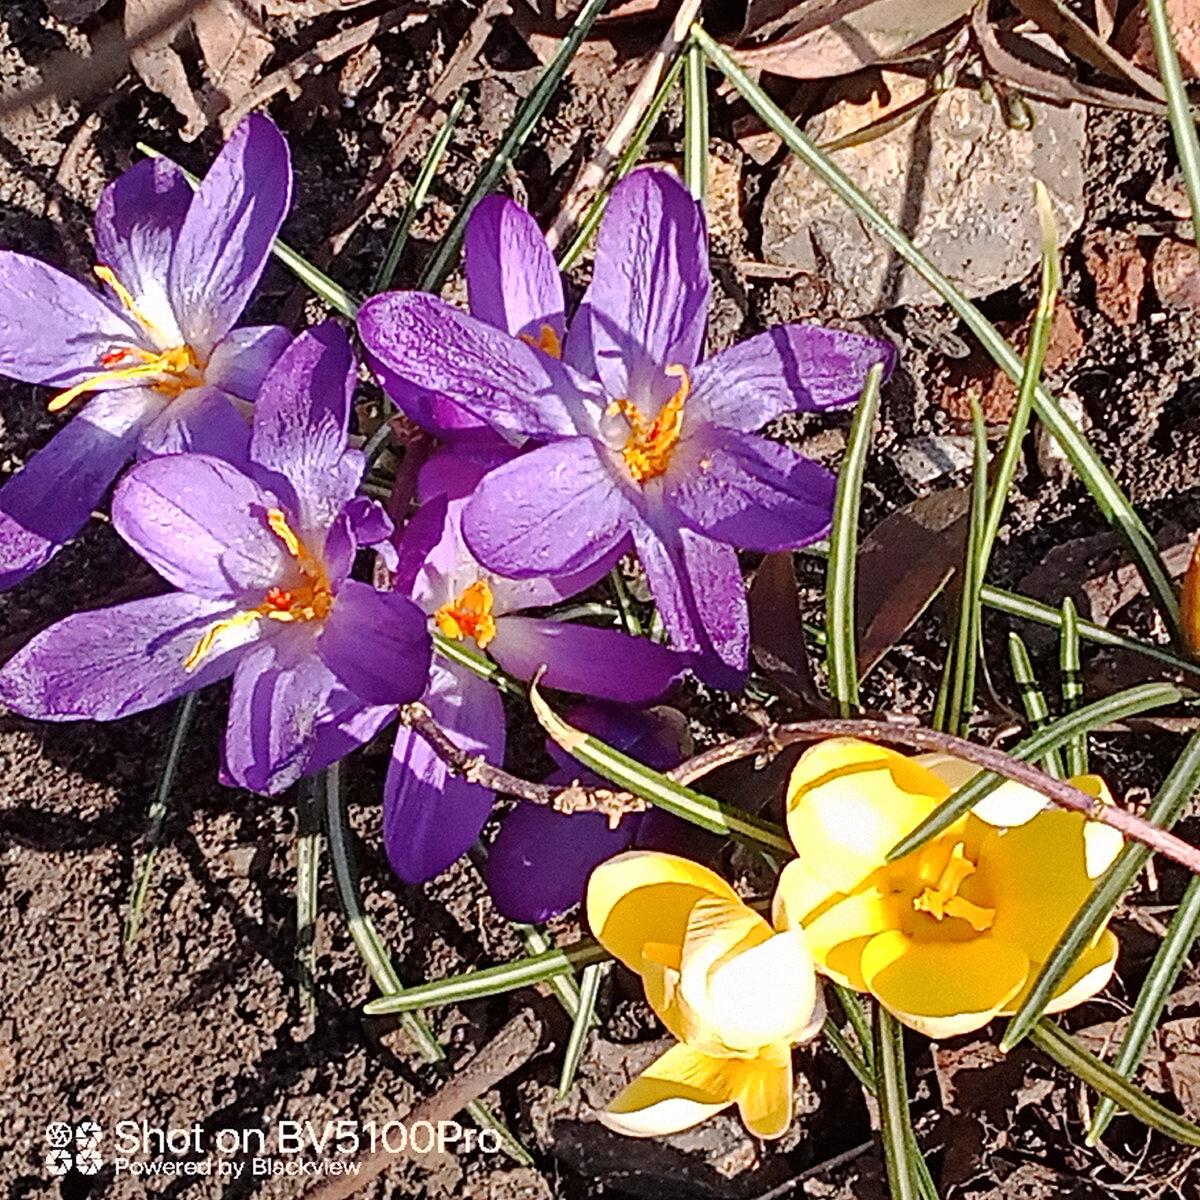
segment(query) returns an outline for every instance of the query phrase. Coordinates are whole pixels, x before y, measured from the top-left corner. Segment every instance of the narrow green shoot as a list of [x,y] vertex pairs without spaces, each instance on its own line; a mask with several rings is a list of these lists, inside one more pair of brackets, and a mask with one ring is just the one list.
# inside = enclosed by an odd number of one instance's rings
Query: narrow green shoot
[[[572,974],[558,974],[548,977],[545,981],[547,986],[554,995],[573,1022],[577,1020],[582,1004],[580,985]],[[554,945],[543,929],[536,925],[512,922],[511,925],[522,939],[527,955],[532,956],[543,954],[554,949]]]
[[822,1030],[822,1038],[843,1060],[855,1076],[861,1086],[873,1097],[877,1094],[876,1080],[872,1069],[857,1047],[850,1042],[830,1017],[826,1017]]
[[[1063,599],[1059,644],[1059,659],[1063,713],[1077,712],[1083,701],[1079,624],[1076,607],[1070,596]],[[1064,748],[1064,767],[1068,777],[1088,774],[1088,743],[1086,733],[1081,733],[1067,742]]]
[[525,687],[521,682],[508,675],[503,669],[483,654],[467,649],[463,642],[448,637],[435,630],[432,635],[434,650],[456,665],[464,668],[495,686],[505,694],[516,697],[525,697]]
[[317,1004],[316,981],[316,925],[319,912],[319,878],[321,843],[321,821],[324,799],[313,776],[302,779],[297,789],[296,882],[296,960],[298,989],[302,1019],[309,1022],[315,1019]]
[[[1049,708],[1043,691],[1036,677],[1025,643],[1016,633],[1010,632],[1008,643],[1010,661],[1027,719],[1033,732],[1045,727],[1049,720]],[[1065,777],[1062,759],[1057,749],[1051,749],[1039,761],[1039,767],[1057,780]]]
[[583,969],[580,982],[580,1004],[571,1029],[560,1074],[558,1097],[563,1098],[571,1089],[585,1048],[589,1030],[595,1022],[594,1014],[600,987],[613,965],[609,962],[593,963]]
[[683,143],[684,155],[684,180],[693,196],[702,203],[706,200],[708,187],[709,159],[709,125],[707,79],[707,61],[701,48],[693,39],[683,53],[684,69],[685,118]]
[[828,985],[833,989],[852,1029],[858,1042],[864,1060],[874,1078],[874,1037],[871,1020],[863,1001],[862,995],[843,985],[831,981]]
[[921,1193],[920,1170],[913,1158],[920,1158],[911,1126],[905,1069],[902,1026],[883,1006],[876,1003],[874,1007],[874,1055],[876,1066],[876,1095],[879,1102],[884,1158],[891,1200],[917,1200]]

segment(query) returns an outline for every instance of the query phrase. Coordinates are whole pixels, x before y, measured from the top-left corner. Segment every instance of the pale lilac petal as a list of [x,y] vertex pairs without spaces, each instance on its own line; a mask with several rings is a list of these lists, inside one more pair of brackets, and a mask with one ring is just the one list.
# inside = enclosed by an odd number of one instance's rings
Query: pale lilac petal
[[472,212],[466,231],[464,251],[470,310],[474,316],[515,336],[525,335],[539,342],[544,325],[549,327],[561,343],[565,330],[563,287],[557,264],[537,223],[525,209],[508,198],[497,194],[483,199]]
[[488,653],[510,674],[521,679],[532,679],[542,665],[548,667],[540,682],[545,686],[626,703],[646,703],[662,697],[687,669],[687,660],[678,654],[645,639],[631,637],[619,631],[566,622],[511,616],[497,618],[495,638],[488,644]]
[[869,368],[882,362],[885,376],[890,374],[896,358],[895,348],[886,342],[840,330],[813,325],[792,324],[780,326],[738,343],[699,364],[693,371],[688,405],[693,414],[718,425],[751,433],[784,413],[795,411],[818,411],[852,403],[859,397]]
[[233,397],[216,387],[204,386],[186,391],[164,405],[158,415],[143,428],[138,445],[139,458],[189,453],[202,453],[244,465],[248,463],[251,433],[248,415]]
[[116,529],[160,574],[185,591],[214,598],[260,592],[277,583],[290,561],[284,546],[267,524],[267,511],[278,506],[276,499],[234,466],[207,455],[176,455],[144,461],[125,474],[114,495],[111,512]]
[[[553,358],[430,295],[416,292],[392,292],[373,297],[362,304],[358,318],[360,335],[370,354],[389,370],[418,388],[448,397],[502,432],[522,437],[551,438],[575,435],[590,409],[598,413],[601,402],[593,386]],[[413,411],[412,417],[420,423],[423,414]],[[403,399],[391,391],[398,404]]]
[[98,394],[0,489],[0,589],[9,588],[45,564],[85,523],[125,464],[133,457],[140,430],[165,401],[151,390],[138,388]]
[[735,547],[762,552],[780,551],[810,544],[828,533],[836,489],[836,476],[818,464],[773,441],[750,434],[709,428],[678,447],[664,481],[663,502],[697,532]]
[[263,271],[272,245],[290,203],[291,173],[287,144],[268,117],[256,114],[244,119],[213,163],[193,199],[177,239],[169,273],[170,300],[187,342],[205,355],[229,332],[245,307]]
[[[491,810],[495,795],[489,790],[450,774],[425,740],[403,726],[399,729],[385,785],[383,821],[385,847],[392,867],[403,881],[415,883],[434,877],[461,856],[477,838]],[[504,713],[499,694],[490,684],[473,675],[435,662],[425,700],[438,723],[459,747],[472,754],[483,754],[490,762],[501,763],[504,751]]]
[[567,815],[544,806],[520,802],[506,817],[488,853],[487,875],[489,890],[500,914],[510,920],[531,923],[546,921],[581,901],[590,872],[600,863],[630,847],[638,821],[627,817],[611,830],[606,815],[584,812]]
[[598,238],[592,282],[572,323],[565,353],[566,361],[587,375],[598,375],[610,396],[640,399],[657,387],[662,368],[675,363],[691,369],[703,353],[710,289],[706,231],[702,208],[679,181],[662,171],[637,170],[620,183],[612,193]]
[[637,514],[592,439],[578,437],[535,449],[487,474],[463,511],[463,535],[473,554],[489,569],[513,578],[567,574],[586,569],[621,544]]
[[162,346],[174,345],[184,340],[168,297],[168,280],[173,249],[192,201],[193,191],[179,166],[164,159],[147,159],[132,166],[103,190],[95,215],[96,262],[110,269],[134,299],[139,312],[153,323]]
[[415,699],[424,691],[428,679],[431,645],[424,614],[405,595],[381,592],[361,582],[347,580],[342,584],[317,643],[317,653],[346,687],[370,705],[401,704]]
[[[353,528],[353,515],[347,510],[343,510],[334,520],[327,531],[320,555],[328,577],[335,586],[349,575],[353,567],[358,545]],[[376,503],[362,496],[364,503]]]
[[418,492],[423,502],[440,494],[452,501],[469,496],[488,472],[516,457],[518,452],[511,445],[496,438],[472,434],[461,439],[456,439],[452,447],[444,449],[430,457],[421,467],[418,479]]
[[276,325],[242,327],[231,330],[214,349],[205,371],[205,382],[243,400],[252,401],[256,398],[268,372],[292,340],[292,333],[287,327]]
[[179,591],[105,609],[75,614],[39,633],[0,670],[0,702],[25,716],[50,721],[83,719],[112,720],[152,708],[186,692],[201,688],[229,674],[245,646],[228,641],[189,672],[184,663],[208,628],[234,611],[228,601],[203,599]]
[[583,569],[569,573],[518,580],[496,575],[489,576],[493,597],[493,612],[498,615],[508,614],[530,608],[551,606],[582,593],[608,575],[630,548],[628,538],[622,538],[614,547]]
[[117,346],[142,345],[145,335],[94,290],[40,260],[9,251],[0,251],[0,375],[65,390],[103,371],[102,357]]
[[[445,547],[444,530],[447,511],[447,501],[445,495],[436,495],[418,508],[405,526],[399,542],[394,584],[397,591],[423,599],[428,589],[427,582],[430,575],[438,572],[441,567],[452,565],[453,558],[448,565],[440,560],[450,556]],[[439,551],[438,558],[434,559],[435,551]]]
[[694,652],[692,671],[704,681],[724,690],[737,691],[743,686],[747,667],[749,635],[748,607],[736,552],[730,547],[683,528],[664,537],[642,524],[634,530],[635,541],[653,596],[675,649]]
[[254,407],[253,433],[250,452],[252,460],[288,481],[299,501],[301,526],[305,529],[326,528],[355,492],[365,465],[360,451],[347,451],[347,435],[356,367],[345,330],[330,320],[301,334],[285,350],[266,377]]

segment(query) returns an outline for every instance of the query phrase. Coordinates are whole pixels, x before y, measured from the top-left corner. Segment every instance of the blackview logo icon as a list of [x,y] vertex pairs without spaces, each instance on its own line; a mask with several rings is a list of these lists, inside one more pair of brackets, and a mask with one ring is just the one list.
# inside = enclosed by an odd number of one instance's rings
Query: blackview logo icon
[[99,1148],[102,1132],[99,1125],[88,1119],[77,1122],[54,1122],[47,1127],[45,1137],[47,1144],[45,1163],[47,1172],[52,1176],[65,1176],[73,1170],[81,1175],[88,1176],[97,1174],[102,1164]]

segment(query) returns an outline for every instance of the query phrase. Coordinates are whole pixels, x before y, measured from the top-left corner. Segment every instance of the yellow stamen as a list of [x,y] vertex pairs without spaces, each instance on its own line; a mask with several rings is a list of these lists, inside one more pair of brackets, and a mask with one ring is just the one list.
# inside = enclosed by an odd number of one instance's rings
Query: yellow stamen
[[481,650],[485,649],[496,634],[496,623],[492,614],[493,594],[487,580],[480,578],[462,591],[455,600],[440,607],[435,614],[435,620],[440,630],[446,636],[459,641],[471,636]]
[[220,636],[228,629],[250,624],[262,614],[258,608],[237,613],[231,617],[216,623],[205,632],[184,661],[185,671],[191,672],[214,646]]
[[165,340],[159,328],[138,306],[132,295],[125,286],[121,283],[112,269],[104,265],[97,265],[92,268],[97,277],[114,291],[122,305],[143,327],[159,345]]
[[155,390],[174,398],[190,387],[198,386],[203,380],[194,351],[188,346],[179,346],[157,354],[135,347],[128,347],[125,356],[131,354],[143,360],[139,365],[103,371],[54,396],[47,407],[54,413],[66,407],[81,395],[110,382],[145,378],[152,381],[149,385]]
[[548,324],[542,323],[539,336],[536,340],[532,335],[526,334],[519,335],[519,339],[557,359],[561,359],[562,353],[560,340],[554,328]]
[[690,381],[686,368],[677,363],[665,367],[665,374],[680,378],[679,386],[673,396],[664,403],[654,420],[650,422],[630,400],[623,398],[612,401],[608,408],[609,415],[621,414],[629,424],[631,434],[621,452],[633,479],[640,484],[661,475],[666,471],[681,434],[684,405],[690,390]]
[[996,910],[978,905],[958,895],[958,890],[966,879],[976,872],[976,865],[965,857],[964,844],[960,842],[956,844],[935,888],[926,887],[920,896],[913,900],[913,908],[917,911],[927,913],[939,922],[948,916],[964,920],[977,932],[983,932],[990,928],[994,920]]

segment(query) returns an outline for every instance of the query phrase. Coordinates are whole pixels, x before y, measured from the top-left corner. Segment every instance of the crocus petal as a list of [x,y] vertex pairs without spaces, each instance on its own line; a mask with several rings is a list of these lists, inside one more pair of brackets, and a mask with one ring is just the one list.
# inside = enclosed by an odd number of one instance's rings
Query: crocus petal
[[214,386],[202,386],[187,391],[165,405],[159,414],[143,428],[139,440],[139,457],[150,457],[191,453],[204,453],[227,461],[246,464],[252,434],[248,418],[232,396]]
[[253,632],[245,628],[226,639],[191,672],[183,664],[208,628],[233,612],[227,601],[205,599],[175,592],[104,609],[74,614],[32,638],[0,671],[0,700],[12,710],[39,720],[112,720],[155,707],[186,692],[202,688],[228,675]]
[[660,613],[675,649],[692,653],[692,670],[703,681],[725,690],[739,691],[744,684],[748,658],[749,620],[744,585],[735,550],[685,528],[664,533],[639,522],[633,529],[636,548]]
[[148,389],[137,388],[98,394],[0,489],[0,589],[9,588],[45,564],[60,548],[82,528],[126,462],[133,457],[140,430],[162,405],[164,399]]
[[[1011,827],[1025,824],[1046,807],[1046,797],[1010,779],[974,806],[971,812],[986,823],[1000,827]],[[964,760],[942,753],[931,753],[915,756],[914,760],[933,772],[953,790],[962,787],[979,773],[981,768]]]
[[101,358],[116,346],[141,345],[145,335],[94,290],[39,260],[9,251],[0,251],[0,374],[24,381],[64,389],[97,375],[102,369]]
[[748,550],[771,552],[808,545],[829,532],[837,478],[818,464],[781,445],[753,435],[710,428],[678,448],[664,481],[663,503],[676,511],[689,526],[709,538]]
[[184,340],[168,296],[167,286],[172,252],[194,195],[181,168],[166,159],[146,159],[133,165],[103,190],[95,214],[96,262],[112,270],[118,280],[132,296],[140,314],[152,323],[161,346],[177,345]]
[[363,583],[347,579],[341,586],[316,646],[321,658],[347,688],[371,705],[401,704],[413,700],[423,692],[428,679],[431,645],[424,615],[409,598],[393,592],[381,592]]
[[346,332],[333,321],[327,321],[299,335],[279,358],[266,377],[255,404],[250,458],[290,482],[301,508],[299,517],[303,530],[326,528],[356,490],[364,465],[360,452],[347,452],[346,443],[352,394],[356,380],[356,367]]
[[[1060,984],[1044,1011],[1050,1013],[1065,1011],[1091,998],[1105,987],[1113,975],[1119,951],[1119,942],[1111,930],[1103,929],[1095,944],[1082,953]],[[1010,1005],[1013,1013],[1025,997],[1021,994]]]
[[887,852],[949,795],[949,788],[931,772],[902,754],[855,739],[842,738],[825,740],[807,750],[798,761],[790,778],[787,801],[788,833],[810,872],[828,884],[832,891],[850,892],[885,861]]
[[876,935],[863,952],[862,969],[869,988],[879,1001],[902,1022],[931,1038],[944,1039],[979,1029],[996,1016],[1021,989],[1029,973],[1029,959],[1020,946],[988,934],[963,942],[916,942],[895,929]]
[[736,1100],[741,1117],[748,1128],[755,1136],[768,1140],[782,1137],[791,1125],[793,1108],[793,1083],[790,1053],[786,1053],[779,1062],[768,1056],[741,1062],[736,1087]]
[[525,209],[503,195],[491,195],[480,202],[471,214],[465,237],[464,253],[470,310],[474,316],[514,336],[524,335],[539,343],[544,325],[549,327],[561,344],[565,328],[563,287],[557,264],[537,223]]
[[519,803],[506,817],[489,851],[487,867],[488,886],[499,913],[510,920],[529,923],[544,922],[582,901],[589,876],[596,866],[629,847],[637,822],[627,817],[613,830],[606,816],[593,812],[562,813],[541,804]]
[[267,373],[292,340],[292,332],[283,325],[245,326],[231,330],[214,349],[205,371],[205,382],[231,395],[251,402],[257,397]]
[[557,621],[509,616],[497,618],[495,636],[488,646],[488,652],[506,671],[520,679],[532,679],[542,664],[548,668],[541,681],[545,686],[628,703],[644,703],[661,697],[684,672],[687,662],[674,652],[642,638],[633,638],[619,631]]
[[735,1099],[741,1079],[739,1060],[713,1057],[698,1052],[683,1044],[672,1047],[623,1090],[598,1116],[602,1124],[613,1131],[630,1136],[662,1136],[688,1129],[725,1108]]
[[535,449],[487,474],[466,506],[462,520],[463,535],[474,556],[486,567],[502,575],[518,578],[547,574],[560,575],[584,570],[620,546],[637,514],[590,439],[579,437]]
[[710,292],[706,231],[702,208],[678,180],[662,171],[634,171],[613,190],[598,237],[592,282],[573,321],[566,347],[566,360],[588,375],[599,375],[609,396],[633,398],[636,403],[659,386],[662,369],[670,364],[691,368],[702,355]]
[[266,513],[279,502],[231,464],[212,457],[192,454],[155,458],[139,464],[124,477],[113,495],[112,514],[116,530],[166,579],[186,591],[213,598],[265,590],[277,582],[288,561],[286,549],[267,524]]
[[[456,309],[432,295],[415,292],[392,292],[373,297],[361,306],[358,317],[360,335],[369,353],[389,370],[418,388],[448,397],[506,434],[544,439],[570,436],[580,431],[579,424],[589,409],[599,412],[600,402],[593,386],[548,355],[494,327]],[[420,422],[421,413],[409,414]]]
[[690,860],[653,851],[630,851],[602,863],[592,874],[587,891],[587,921],[593,933],[606,949],[636,972],[641,970],[644,949],[648,943],[659,944],[670,952],[659,961],[677,971],[691,911],[698,901],[709,897],[740,902],[730,885],[710,870]]
[[[398,731],[384,788],[383,828],[385,845],[391,866],[402,880],[417,884],[436,875],[464,854],[479,834],[495,800],[492,791],[449,774],[442,761],[423,738],[402,726]],[[487,682],[470,673],[435,663],[431,669],[430,687],[424,699],[435,719],[460,748],[471,754],[483,754],[490,762],[502,762],[504,749],[504,711],[498,692]]]
[[169,291],[172,305],[188,344],[205,354],[228,333],[246,305],[264,269],[273,242],[290,203],[291,171],[287,145],[276,126],[266,117],[256,114],[247,117],[236,129],[208,171],[192,201],[176,241],[169,272]]
[[896,904],[890,904],[875,888],[864,888],[833,903],[824,911],[807,921],[803,926],[809,950],[821,969],[846,986],[862,988],[865,984],[861,974],[861,953],[868,939],[894,925],[896,921]]
[[360,698],[344,689],[336,688],[329,694],[325,713],[315,729],[306,763],[306,773],[316,772],[338,761],[358,747],[371,741],[395,715],[395,705],[364,706]]
[[690,410],[717,425],[750,433],[787,412],[823,410],[854,402],[860,394],[869,367],[882,362],[887,376],[895,363],[896,351],[892,345],[861,335],[814,325],[783,325],[740,342],[697,365],[691,377]]

